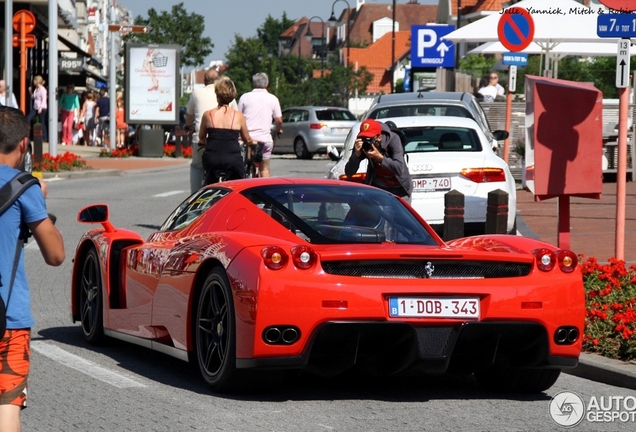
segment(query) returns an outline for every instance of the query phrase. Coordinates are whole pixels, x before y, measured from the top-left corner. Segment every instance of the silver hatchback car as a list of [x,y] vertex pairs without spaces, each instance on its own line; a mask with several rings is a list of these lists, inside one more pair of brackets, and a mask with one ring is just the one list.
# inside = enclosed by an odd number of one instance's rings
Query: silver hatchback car
[[327,147],[332,146],[339,150],[343,149],[346,137],[352,126],[356,123],[357,119],[349,110],[339,107],[313,106],[286,107],[282,112],[282,125],[283,133],[279,135],[273,133],[274,143],[274,153],[293,153],[300,159],[310,159],[317,153],[327,153]]

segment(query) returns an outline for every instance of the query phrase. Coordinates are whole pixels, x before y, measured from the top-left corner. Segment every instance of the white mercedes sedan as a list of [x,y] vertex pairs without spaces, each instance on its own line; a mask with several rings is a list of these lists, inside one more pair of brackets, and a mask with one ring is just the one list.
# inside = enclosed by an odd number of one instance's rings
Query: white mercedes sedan
[[[445,194],[451,190],[461,191],[465,198],[465,209],[464,213],[465,231],[467,235],[484,233],[487,209],[487,199],[489,192],[500,189],[508,193],[508,219],[507,228],[509,233],[516,233],[516,185],[507,163],[494,153],[488,140],[477,123],[473,119],[448,116],[389,117],[381,121],[385,122],[392,121],[403,133],[406,162],[413,181],[412,206],[439,233],[443,232]],[[346,139],[343,151],[337,163],[327,173],[326,178],[359,182],[364,182],[367,166],[366,159],[361,163],[358,172],[348,179],[343,169],[351,154],[355,139],[359,131],[360,123],[355,123]]]

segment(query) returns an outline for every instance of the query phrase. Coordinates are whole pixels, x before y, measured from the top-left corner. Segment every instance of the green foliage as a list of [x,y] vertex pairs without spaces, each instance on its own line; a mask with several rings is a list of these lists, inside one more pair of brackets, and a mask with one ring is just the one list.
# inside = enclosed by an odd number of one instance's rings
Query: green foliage
[[459,69],[461,72],[469,74],[479,78],[489,73],[493,68],[497,61],[496,56],[474,55],[469,55],[459,60]]
[[[363,67],[357,71],[337,64],[334,59],[327,59],[323,62],[319,59],[313,59],[298,55],[298,52],[282,53],[278,52],[278,39],[280,34],[294,23],[284,13],[280,20],[268,16],[263,25],[257,29],[257,36],[245,38],[237,35],[226,56],[229,67],[227,74],[235,83],[239,96],[251,90],[251,76],[258,71],[268,73],[270,83],[269,90],[279,98],[282,107],[297,105],[323,105],[346,106],[349,95],[355,92],[364,93],[373,76]],[[322,75],[318,71],[323,71],[324,66],[323,78],[313,78]]]
[[[267,58],[267,49],[263,43],[262,39],[255,37],[245,38],[235,33],[235,40],[226,54],[226,58],[229,68],[227,74],[234,82],[239,95],[247,92],[252,89],[251,82],[251,76],[257,72],[261,72],[261,64],[263,59]],[[270,82],[273,80],[270,75]]]
[[[597,57],[566,56],[558,62],[558,78],[578,82],[586,82],[591,83],[602,92],[604,98],[618,98],[618,91],[615,85],[616,67],[616,56]],[[498,58],[493,55],[470,55],[460,60],[460,71],[479,78],[493,70]],[[544,67],[542,55],[529,55],[527,66],[517,68],[517,84],[515,93],[522,95],[525,91],[525,75],[531,75],[542,76]],[[505,86],[508,80],[506,71],[500,71],[500,84]],[[631,58],[631,71],[636,67],[636,59]]]
[[277,56],[279,55],[279,35],[294,24],[294,20],[288,19],[285,11],[280,20],[274,18],[268,15],[262,26],[257,29],[257,37],[261,40],[267,51],[267,52]]
[[149,34],[133,33],[123,37],[123,41],[137,43],[160,44],[177,44],[181,46],[180,55],[181,66],[198,66],[203,64],[207,56],[211,54],[214,46],[210,38],[202,36],[205,27],[203,16],[195,13],[188,13],[181,2],[172,6],[171,12],[162,11],[158,13],[153,7],[147,11],[148,17],[136,16],[135,25],[149,26],[151,30]]

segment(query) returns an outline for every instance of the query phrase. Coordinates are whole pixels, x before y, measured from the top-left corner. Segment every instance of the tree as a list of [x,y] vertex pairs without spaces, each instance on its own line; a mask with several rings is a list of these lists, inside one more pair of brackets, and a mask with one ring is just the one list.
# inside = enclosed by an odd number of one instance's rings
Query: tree
[[279,50],[279,36],[286,30],[294,24],[293,20],[287,18],[285,11],[280,20],[272,17],[269,14],[262,26],[257,29],[257,36],[263,43],[268,53],[278,56],[280,55]]
[[199,66],[203,64],[206,57],[212,53],[213,43],[209,37],[202,37],[205,26],[203,16],[195,13],[188,13],[184,7],[184,2],[172,6],[170,13],[163,11],[159,13],[153,8],[148,9],[148,19],[138,15],[135,19],[135,24],[147,26],[151,29],[150,33],[132,33],[122,38],[127,42],[155,44],[177,44],[181,46],[180,55],[181,66]]
[[316,105],[347,106],[349,95],[354,92],[363,94],[374,76],[363,66],[356,71],[351,67],[340,66],[333,58],[326,67],[322,78],[314,78],[316,70],[321,70],[322,64],[321,60],[298,55],[298,52],[280,52],[278,44],[279,36],[295,22],[283,15],[280,20],[268,16],[263,25],[257,29],[257,36],[245,38],[237,35],[226,56],[229,67],[227,74],[235,83],[239,96],[251,90],[251,75],[260,71],[268,74],[270,83],[269,90],[278,97],[282,107],[301,105]]

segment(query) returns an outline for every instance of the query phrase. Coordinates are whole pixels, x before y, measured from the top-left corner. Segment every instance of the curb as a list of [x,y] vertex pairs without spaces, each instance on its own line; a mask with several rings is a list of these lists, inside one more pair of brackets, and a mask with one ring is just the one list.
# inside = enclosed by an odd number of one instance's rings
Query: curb
[[636,390],[636,363],[617,360],[604,357],[597,354],[587,353],[581,353],[579,360],[579,365],[575,368],[562,370],[567,374],[614,386]]
[[57,179],[86,178],[109,176],[119,176],[123,175],[123,170],[80,170],[78,171],[72,171],[50,172],[44,172],[40,173],[41,177],[46,180]]
[[109,169],[91,168],[83,170],[71,171],[47,172],[39,172],[32,174],[35,176],[46,180],[59,179],[88,178],[110,176],[123,176],[128,174],[129,172],[136,173],[163,171],[182,168],[191,164],[185,162],[181,164],[175,164],[159,165],[151,167],[124,169]]

